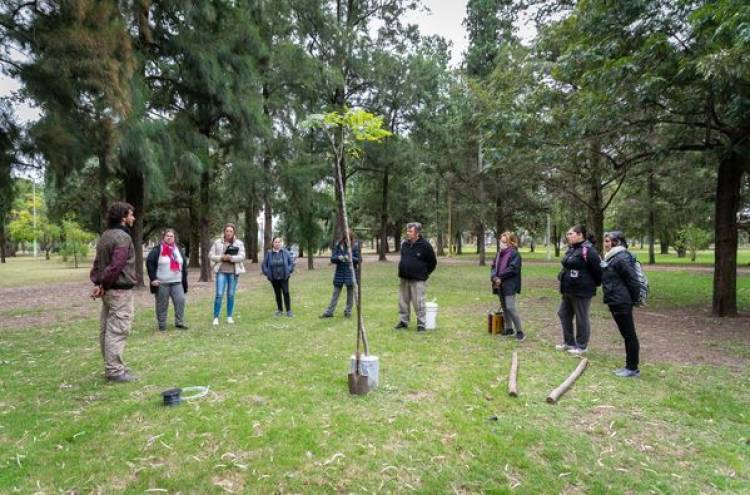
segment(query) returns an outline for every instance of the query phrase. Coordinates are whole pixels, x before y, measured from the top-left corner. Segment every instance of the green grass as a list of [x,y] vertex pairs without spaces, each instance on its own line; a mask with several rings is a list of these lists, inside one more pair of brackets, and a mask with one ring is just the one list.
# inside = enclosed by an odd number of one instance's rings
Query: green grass
[[[542,312],[524,314],[529,338],[521,345],[486,335],[483,314],[495,301],[487,290],[487,268],[441,264],[429,284],[428,296],[440,302],[439,329],[426,335],[391,330],[396,321],[397,282],[395,264],[365,264],[365,314],[372,352],[381,359],[381,386],[363,398],[349,396],[346,383],[348,360],[354,346],[354,324],[342,318],[318,319],[330,295],[331,268],[295,275],[291,285],[296,318],[273,318],[272,289],[249,273],[240,280],[235,326],[209,327],[211,298],[189,299],[187,332],[154,333],[153,309],[139,309],[125,359],[142,380],[131,385],[104,384],[98,347],[98,322],[93,318],[71,325],[3,331],[0,344],[0,492],[203,493],[457,492],[462,493],[741,493],[750,491],[750,377],[719,366],[683,366],[657,362],[645,363],[641,380],[618,380],[611,372],[623,358],[592,349],[589,369],[556,406],[546,404],[543,398],[573,370],[577,359],[555,352],[542,336],[543,319],[555,316],[554,266],[527,264],[520,307],[542,307]],[[679,272],[653,274],[654,306],[667,308],[704,301],[705,276]],[[162,408],[160,392],[172,386],[210,385],[210,396],[172,408]],[[515,349],[520,353],[519,398],[509,398],[506,392],[510,352]],[[741,307],[750,308],[748,276],[741,279]]]
[[49,260],[45,260],[43,256],[35,258],[30,256],[6,257],[7,262],[0,265],[0,288],[7,287],[17,287],[42,284],[42,283],[61,282],[73,280],[86,280],[92,263],[90,259],[79,259],[79,268],[74,268],[73,260],[64,263],[60,257],[54,256]]

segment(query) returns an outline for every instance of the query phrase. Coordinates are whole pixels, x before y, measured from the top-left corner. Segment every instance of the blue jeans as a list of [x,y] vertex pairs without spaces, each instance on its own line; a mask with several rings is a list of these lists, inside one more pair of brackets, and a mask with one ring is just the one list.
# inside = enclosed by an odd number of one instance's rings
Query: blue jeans
[[221,310],[222,301],[226,290],[227,295],[227,317],[231,317],[233,313],[234,303],[234,296],[236,291],[239,275],[228,273],[218,272],[216,275],[216,294],[213,314],[214,318],[218,318]]

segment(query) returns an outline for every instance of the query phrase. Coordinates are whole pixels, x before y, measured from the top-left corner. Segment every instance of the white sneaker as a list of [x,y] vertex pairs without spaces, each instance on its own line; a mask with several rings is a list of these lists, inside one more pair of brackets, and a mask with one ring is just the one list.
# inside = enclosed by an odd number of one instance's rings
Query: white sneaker
[[576,347],[568,350],[568,352],[574,355],[579,355],[579,356],[584,354],[587,353],[587,349],[584,349]]
[[219,324],[219,320],[218,318],[214,318],[212,324],[214,326],[218,326]]
[[234,324],[235,322],[233,318],[233,317],[229,316],[231,317],[227,317],[227,324]]
[[569,350],[575,348],[567,345],[567,344],[562,343],[564,344],[559,344],[555,345],[555,349],[558,351],[564,351]]

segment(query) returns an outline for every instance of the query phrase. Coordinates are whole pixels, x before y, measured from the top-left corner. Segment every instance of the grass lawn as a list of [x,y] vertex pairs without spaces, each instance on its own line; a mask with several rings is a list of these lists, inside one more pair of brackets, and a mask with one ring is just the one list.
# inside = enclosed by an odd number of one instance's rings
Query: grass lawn
[[[644,362],[642,379],[623,380],[610,373],[622,365],[623,355],[591,349],[589,368],[557,405],[546,404],[544,397],[576,367],[577,358],[553,350],[547,320],[554,319],[556,266],[527,264],[520,303],[529,337],[523,344],[486,335],[484,314],[496,302],[487,290],[487,269],[463,264],[440,264],[429,285],[428,298],[439,302],[438,329],[425,335],[395,330],[397,293],[396,264],[365,264],[365,314],[372,352],[381,359],[381,386],[363,398],[349,396],[346,383],[349,360],[355,341],[354,323],[339,316],[325,321],[318,318],[330,296],[331,267],[295,274],[291,283],[295,318],[275,318],[272,289],[255,274],[242,276],[234,326],[209,327],[211,296],[189,297],[187,332],[154,333],[153,308],[140,308],[124,357],[141,381],[113,386],[104,382],[98,346],[98,322],[94,315],[72,324],[5,330],[0,337],[0,493],[291,493],[370,492],[479,493],[750,493],[750,378],[747,371],[721,366],[689,366],[663,362]],[[705,305],[712,275],[677,271],[652,274],[652,311],[686,305]],[[209,396],[171,408],[162,407],[160,392],[173,386],[210,385]],[[507,377],[512,350],[520,352],[519,398],[507,396]],[[738,277],[739,308],[750,310],[750,277]],[[593,312],[606,317],[599,303]],[[22,272],[35,273],[30,264]]]
[[17,257],[8,257],[6,264],[0,264],[0,288],[28,286],[51,282],[61,282],[73,280],[87,279],[91,266],[91,258],[79,259],[79,267],[75,269],[72,259],[68,262],[63,262],[60,257],[54,256],[49,260],[45,260],[43,256],[35,258],[30,256],[19,256]]

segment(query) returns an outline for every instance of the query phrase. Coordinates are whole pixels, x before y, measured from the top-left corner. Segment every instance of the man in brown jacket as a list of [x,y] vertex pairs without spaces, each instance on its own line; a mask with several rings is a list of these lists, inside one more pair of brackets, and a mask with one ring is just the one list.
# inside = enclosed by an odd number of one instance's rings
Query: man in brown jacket
[[102,298],[102,309],[100,317],[100,342],[104,363],[106,379],[112,382],[129,382],[137,379],[125,366],[123,360],[126,339],[130,331],[134,315],[134,302],[132,290],[136,283],[135,252],[130,231],[135,219],[133,206],[123,202],[115,202],[108,208],[107,219],[110,227],[103,233],[97,246],[95,259],[90,274],[90,279],[95,285],[91,298]]

